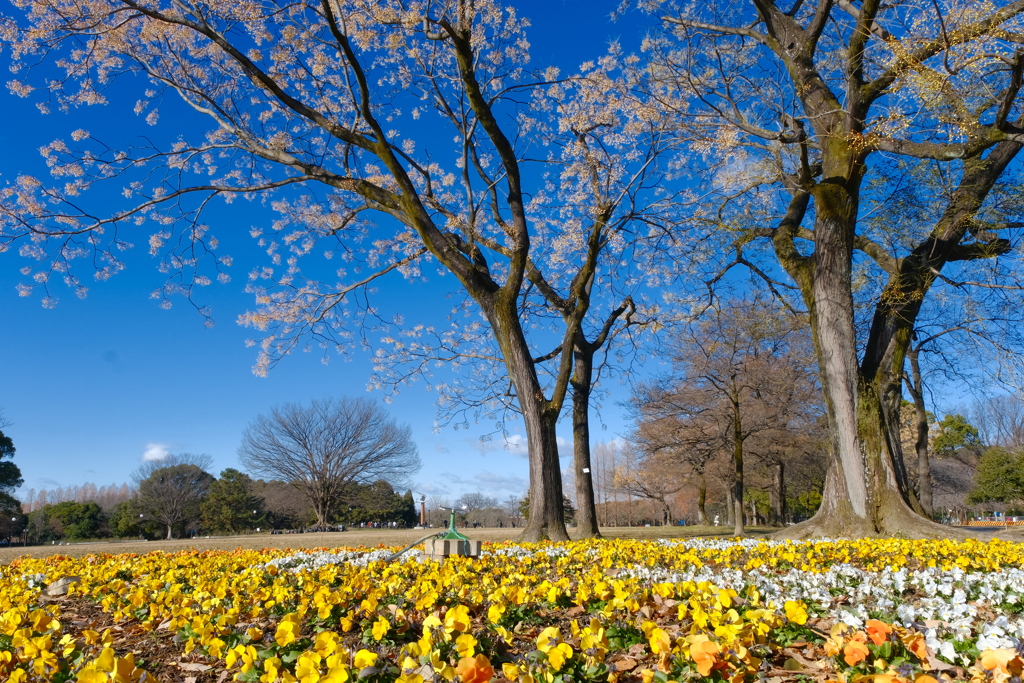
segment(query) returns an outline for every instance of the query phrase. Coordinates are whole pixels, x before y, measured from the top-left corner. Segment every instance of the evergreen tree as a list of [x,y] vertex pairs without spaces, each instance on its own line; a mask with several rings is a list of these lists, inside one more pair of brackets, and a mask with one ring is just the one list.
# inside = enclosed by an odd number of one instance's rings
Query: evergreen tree
[[[563,495],[563,514],[567,523],[572,524],[575,522],[576,510],[571,500],[567,495]],[[519,503],[519,514],[525,519],[529,519],[530,511],[530,498],[528,493]]]
[[19,468],[12,461],[16,450],[11,438],[0,431],[0,493],[11,494],[19,487],[23,484],[23,479]]
[[951,455],[964,448],[980,448],[982,444],[979,435],[979,430],[968,422],[967,418],[960,414],[947,415],[939,422],[937,431],[932,443],[934,451],[939,455]]
[[[21,503],[11,494],[24,483],[19,467],[12,462],[16,449],[11,438],[0,431],[0,519],[3,523],[0,534],[8,539],[21,533],[25,527],[26,519],[22,512]],[[7,424],[0,415],[0,427]]]
[[210,484],[209,491],[200,506],[203,526],[214,532],[236,533],[267,526],[264,499],[253,494],[253,480],[247,475],[233,468],[228,468],[221,472],[220,478]]
[[1024,500],[1024,454],[1013,452],[1001,447],[993,447],[985,451],[980,460],[975,477],[974,486],[968,495],[967,502],[972,504],[983,503],[1012,503]]
[[100,537],[106,521],[102,509],[94,502],[79,503],[72,501],[66,501],[48,507],[46,511],[49,523],[60,537],[69,540],[80,540]]

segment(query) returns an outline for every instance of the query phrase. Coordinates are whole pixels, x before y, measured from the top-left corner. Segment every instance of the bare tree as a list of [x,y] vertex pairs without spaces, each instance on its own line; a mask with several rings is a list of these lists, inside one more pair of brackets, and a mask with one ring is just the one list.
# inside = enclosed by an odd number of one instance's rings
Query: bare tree
[[498,503],[496,499],[484,495],[478,492],[473,492],[462,495],[455,503],[455,507],[465,510],[468,513],[487,508],[497,507]]
[[623,464],[616,473],[616,484],[619,490],[626,492],[633,496],[653,501],[660,506],[662,525],[671,525],[673,517],[669,499],[688,484],[687,478],[681,470],[677,461],[664,451],[656,452],[646,455],[637,452],[632,448],[627,447]]
[[978,428],[983,442],[990,446],[998,446],[1009,449],[1017,449],[1024,446],[1024,401],[1019,396],[1006,394],[977,401],[971,409],[972,421]]
[[400,426],[375,402],[368,398],[315,399],[308,406],[290,403],[274,407],[269,414],[257,417],[245,430],[239,452],[240,461],[250,471],[258,475],[289,482],[307,497],[315,512],[318,525],[328,525],[331,512],[342,499],[347,486],[353,483],[370,483],[383,479],[394,485],[401,484],[419,469],[420,462],[409,426]]
[[523,496],[512,494],[502,504],[502,509],[505,515],[513,526],[517,526],[522,524],[522,518],[521,511]]
[[[759,434],[763,444],[785,438],[787,431],[813,422],[820,405],[818,388],[810,365],[810,345],[801,318],[784,310],[780,305],[757,298],[724,302],[706,313],[706,317],[675,334],[669,344],[672,351],[673,372],[655,386],[641,387],[632,400],[639,423],[638,440],[650,455],[678,449],[703,473],[703,466],[718,454],[728,453],[733,463],[728,512],[737,535],[742,534],[746,443]],[[766,444],[760,450],[767,457],[773,453]],[[680,450],[680,436],[687,441]],[[777,479],[782,488],[781,468]],[[781,490],[774,496],[781,501]]]
[[172,539],[175,525],[199,519],[199,505],[215,478],[206,471],[212,464],[212,456],[184,453],[170,455],[160,460],[146,462],[133,474],[138,489],[137,498],[140,509],[167,527],[167,539]]

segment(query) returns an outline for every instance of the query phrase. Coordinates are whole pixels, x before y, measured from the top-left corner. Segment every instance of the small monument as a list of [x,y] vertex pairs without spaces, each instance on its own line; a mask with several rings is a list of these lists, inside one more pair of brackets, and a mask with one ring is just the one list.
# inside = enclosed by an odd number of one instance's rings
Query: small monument
[[453,508],[439,508],[450,510],[449,528],[447,532],[425,542],[424,551],[425,558],[441,562],[449,556],[462,556],[479,557],[481,549],[482,541],[474,541],[456,531],[455,517],[457,510]]

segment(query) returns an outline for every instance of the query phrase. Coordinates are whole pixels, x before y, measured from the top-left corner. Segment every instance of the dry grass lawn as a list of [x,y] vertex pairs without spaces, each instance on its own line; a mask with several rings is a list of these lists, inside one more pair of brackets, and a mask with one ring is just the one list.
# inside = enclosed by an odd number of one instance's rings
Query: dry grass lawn
[[[205,551],[209,550],[260,549],[264,548],[306,550],[314,548],[365,547],[383,546],[402,547],[426,535],[425,530],[357,529],[344,532],[276,535],[264,534],[224,537],[210,537],[142,542],[138,541],[98,542],[6,548],[0,548],[0,565],[22,556],[41,557],[60,555],[77,557],[99,553],[120,554],[124,553],[143,554],[157,551],[171,553],[186,550]],[[602,529],[602,534],[611,538],[682,538],[699,536],[725,538],[731,536],[731,529],[726,527],[615,527]],[[475,540],[500,541],[515,539],[522,529],[477,528],[459,531]],[[762,536],[775,530],[770,528],[756,527],[748,530],[748,536]]]

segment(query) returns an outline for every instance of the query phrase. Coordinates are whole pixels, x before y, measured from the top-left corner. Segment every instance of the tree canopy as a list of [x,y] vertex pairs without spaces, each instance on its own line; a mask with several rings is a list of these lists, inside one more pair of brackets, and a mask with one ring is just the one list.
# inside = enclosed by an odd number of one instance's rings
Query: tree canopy
[[[250,3],[243,13],[222,3],[122,2],[80,2],[71,13],[30,1],[3,29],[22,77],[12,88],[29,97],[36,53],[60,54],[68,76],[49,81],[48,95],[67,108],[105,101],[101,92],[119,80],[139,94],[137,110],[156,125],[174,127],[179,143],[103,143],[81,129],[45,151],[58,187],[27,177],[0,192],[0,245],[22,245],[28,256],[57,265],[69,287],[85,292],[74,262],[88,252],[104,278],[122,270],[120,232],[148,220],[159,226],[148,240],[171,274],[162,294],[193,296],[228,264],[215,253],[216,239],[203,219],[212,199],[263,196],[279,214],[277,222],[256,229],[269,260],[252,268],[256,307],[241,319],[262,334],[259,373],[311,337],[345,353],[362,323],[381,319],[367,300],[373,281],[395,271],[416,279],[436,263],[452,277],[477,314],[465,333],[487,330],[494,359],[502,364],[527,432],[534,511],[525,537],[566,539],[555,429],[573,373],[574,350],[588,353],[627,307],[631,286],[606,287],[643,260],[633,256],[634,234],[658,222],[667,205],[670,138],[663,135],[659,110],[633,100],[640,69],[616,47],[565,77],[555,68],[530,69],[526,25],[516,9],[490,1],[411,5],[395,0],[359,0]],[[81,209],[86,191],[107,180],[127,183],[120,206],[95,213]],[[206,134],[177,127],[159,111],[172,94],[206,120]],[[40,263],[24,288],[49,290],[50,266]],[[549,319],[540,333],[526,319],[533,308]],[[430,337],[436,330],[426,324],[398,332]],[[346,264],[340,269],[318,260],[324,252]]]
[[932,446],[938,455],[951,455],[962,448],[977,448],[982,446],[978,428],[974,426],[960,413],[946,415],[937,425],[935,434],[932,440]]
[[1024,503],[1024,455],[1001,447],[991,447],[984,452],[979,462],[974,485],[967,497],[968,503]]
[[182,534],[186,531],[181,525],[200,520],[200,503],[207,494],[214,477],[204,470],[213,462],[210,456],[184,453],[169,456],[161,460],[146,463],[135,473],[138,487],[137,504],[142,514],[150,515],[166,527],[166,539],[172,539],[175,533]]
[[263,499],[254,493],[254,483],[249,476],[233,468],[228,468],[220,473],[220,477],[210,483],[207,494],[200,504],[200,512],[203,525],[214,532],[238,533],[260,527],[266,527],[266,518]]
[[20,469],[13,461],[16,450],[12,439],[0,429],[0,493],[10,495],[23,484],[23,480]]

